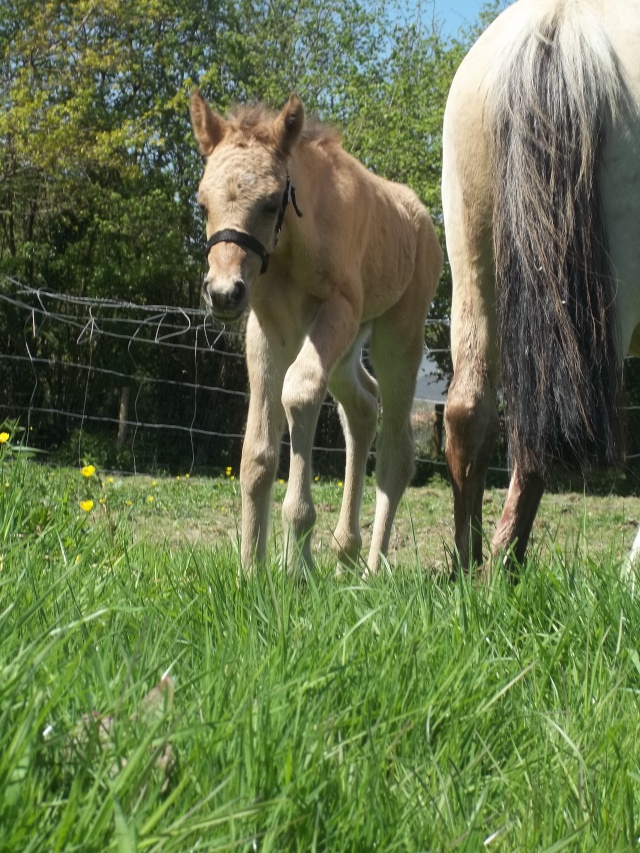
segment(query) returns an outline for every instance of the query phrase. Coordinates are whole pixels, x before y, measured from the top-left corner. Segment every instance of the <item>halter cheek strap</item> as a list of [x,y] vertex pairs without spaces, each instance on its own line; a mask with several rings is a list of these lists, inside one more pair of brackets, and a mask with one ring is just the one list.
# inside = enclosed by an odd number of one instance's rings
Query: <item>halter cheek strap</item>
[[[265,274],[268,268],[269,253],[261,242],[250,234],[233,229],[223,229],[214,233],[208,240],[205,247],[205,256],[207,256],[214,245],[220,242],[231,242],[255,252],[262,260],[260,275]],[[276,243],[283,224],[284,216],[290,200],[298,217],[303,217],[298,207],[295,196],[295,190],[288,175],[275,230],[275,239]]]

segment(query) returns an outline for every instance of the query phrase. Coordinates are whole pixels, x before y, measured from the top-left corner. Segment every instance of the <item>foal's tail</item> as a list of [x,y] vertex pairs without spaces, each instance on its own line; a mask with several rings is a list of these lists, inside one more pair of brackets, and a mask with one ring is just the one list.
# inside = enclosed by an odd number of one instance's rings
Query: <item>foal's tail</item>
[[606,123],[618,111],[622,97],[621,77],[608,40],[594,19],[571,3],[525,32],[500,74],[500,91],[496,90],[494,121],[494,236],[502,374],[509,419],[510,455],[522,470],[545,474],[552,457],[572,455],[581,463],[618,464],[622,455],[620,345],[600,186],[603,140]]

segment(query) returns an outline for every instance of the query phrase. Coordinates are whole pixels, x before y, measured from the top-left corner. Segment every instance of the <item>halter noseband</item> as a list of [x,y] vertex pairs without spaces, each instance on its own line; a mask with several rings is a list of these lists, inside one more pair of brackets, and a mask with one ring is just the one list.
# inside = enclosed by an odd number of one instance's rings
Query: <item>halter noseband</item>
[[[208,240],[205,247],[205,256],[207,256],[214,245],[220,242],[231,242],[255,252],[262,260],[260,275],[267,272],[270,254],[262,243],[250,234],[233,229],[223,229],[214,233]],[[295,195],[295,190],[288,175],[275,230],[276,243],[281,230],[285,213],[290,200],[298,217],[303,217],[297,205]]]

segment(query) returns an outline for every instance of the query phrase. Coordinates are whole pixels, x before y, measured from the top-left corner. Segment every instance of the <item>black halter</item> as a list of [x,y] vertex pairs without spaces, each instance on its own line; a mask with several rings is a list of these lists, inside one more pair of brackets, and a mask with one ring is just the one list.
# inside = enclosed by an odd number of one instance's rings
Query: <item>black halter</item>
[[[205,255],[208,256],[212,246],[220,242],[231,242],[248,249],[258,254],[262,261],[260,274],[265,274],[268,268],[269,253],[263,244],[250,234],[232,229],[223,229],[214,233],[208,240],[205,247]],[[295,190],[288,175],[275,230],[275,243],[281,230],[285,213],[290,200],[298,217],[303,217],[297,205],[295,195]]]

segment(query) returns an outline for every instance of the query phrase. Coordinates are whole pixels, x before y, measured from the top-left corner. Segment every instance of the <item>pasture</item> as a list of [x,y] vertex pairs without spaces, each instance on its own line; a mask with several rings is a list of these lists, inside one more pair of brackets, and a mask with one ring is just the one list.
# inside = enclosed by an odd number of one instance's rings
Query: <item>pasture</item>
[[[315,481],[313,497],[321,510],[314,542],[317,575],[303,587],[277,569],[278,539],[269,540],[269,568],[256,578],[238,580],[239,489],[233,471],[221,479],[128,477],[45,467],[5,452],[0,472],[0,847],[3,851],[442,850],[624,849],[636,845],[640,832],[639,699],[640,693],[640,603],[620,580],[618,566],[632,540],[640,514],[640,498],[547,493],[536,521],[528,564],[515,588],[497,573],[489,586],[465,577],[449,584],[442,571],[451,537],[452,498],[444,480],[408,490],[400,506],[388,558],[395,569],[363,583],[355,573],[337,577],[328,539],[338,512],[342,488],[337,481]],[[504,492],[489,489],[484,504],[488,530],[500,511]],[[370,521],[374,493],[367,481],[362,519]],[[145,698],[168,671],[173,687]],[[276,483],[274,517],[286,488]]]

